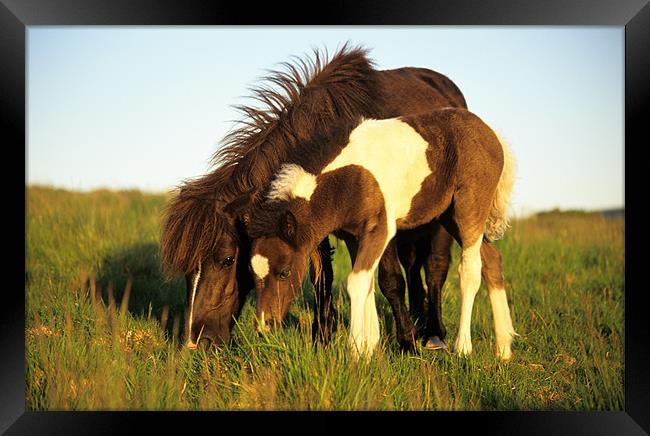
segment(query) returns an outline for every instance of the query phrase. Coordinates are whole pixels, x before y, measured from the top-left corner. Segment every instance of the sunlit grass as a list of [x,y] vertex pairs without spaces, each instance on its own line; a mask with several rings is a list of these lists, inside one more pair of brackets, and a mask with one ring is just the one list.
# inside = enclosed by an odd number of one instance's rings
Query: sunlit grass
[[[235,409],[318,410],[618,410],[624,409],[623,379],[624,309],[624,224],[622,218],[605,218],[598,214],[554,213],[516,221],[499,246],[503,254],[506,282],[514,325],[520,336],[514,341],[514,359],[507,364],[495,359],[493,321],[485,289],[477,296],[472,324],[473,354],[467,359],[442,353],[400,353],[394,338],[394,320],[384,296],[376,293],[382,334],[379,350],[369,362],[352,360],[347,346],[348,302],[344,284],[350,266],[343,242],[336,244],[334,292],[339,326],[330,345],[314,347],[311,342],[311,309],[313,297],[308,286],[294,305],[285,328],[260,337],[253,330],[254,303],[250,297],[236,326],[232,343],[215,351],[190,351],[179,347],[178,338],[183,315],[184,295],[183,280],[165,281],[160,274],[157,252],[161,213],[166,197],[132,191],[76,193],[31,186],[27,193],[26,324],[27,407],[32,410],[227,410]],[[454,248],[454,258],[443,294],[443,315],[452,343],[458,326],[459,302],[457,267],[458,250]]]

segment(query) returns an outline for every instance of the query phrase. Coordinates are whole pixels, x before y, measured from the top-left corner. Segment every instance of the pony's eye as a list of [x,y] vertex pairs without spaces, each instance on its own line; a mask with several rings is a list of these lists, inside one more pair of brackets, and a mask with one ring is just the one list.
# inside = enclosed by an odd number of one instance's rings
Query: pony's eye
[[291,274],[291,271],[288,267],[280,272],[279,277],[282,280],[284,280],[288,278]]
[[235,260],[233,256],[229,256],[222,261],[222,266],[224,267],[228,267],[233,265]]

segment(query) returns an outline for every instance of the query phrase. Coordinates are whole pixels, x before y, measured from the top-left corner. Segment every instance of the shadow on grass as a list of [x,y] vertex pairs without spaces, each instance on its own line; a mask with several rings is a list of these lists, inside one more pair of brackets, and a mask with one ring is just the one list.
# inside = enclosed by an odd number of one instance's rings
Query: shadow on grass
[[153,243],[144,243],[127,247],[113,252],[106,256],[102,260],[97,276],[97,287],[105,304],[109,304],[111,291],[116,304],[119,308],[130,280],[130,292],[128,298],[128,310],[134,317],[149,318],[161,321],[168,333],[172,335],[174,320],[182,326],[185,307],[185,283],[182,277],[169,281],[162,275],[158,251],[160,245]]
[[[175,336],[180,332],[174,332],[174,323],[182,331],[186,301],[185,282],[183,276],[169,281],[162,275],[159,253],[159,245],[155,243],[141,243],[120,249],[110,253],[102,259],[97,275],[97,287],[105,304],[109,304],[111,291],[116,304],[119,308],[127,286],[131,280],[128,310],[134,317],[157,319],[162,324],[170,337]],[[333,297],[335,309],[334,318],[335,330],[349,327],[349,306],[342,304],[342,289],[333,289]],[[299,304],[313,314],[316,303],[314,290],[307,273],[303,283],[301,295],[294,304]],[[377,302],[378,314],[385,327],[385,334],[394,335],[394,318],[386,300],[380,295]],[[299,328],[299,318],[290,311],[282,323],[284,328]],[[255,291],[251,291],[247,297],[246,305],[255,304]]]

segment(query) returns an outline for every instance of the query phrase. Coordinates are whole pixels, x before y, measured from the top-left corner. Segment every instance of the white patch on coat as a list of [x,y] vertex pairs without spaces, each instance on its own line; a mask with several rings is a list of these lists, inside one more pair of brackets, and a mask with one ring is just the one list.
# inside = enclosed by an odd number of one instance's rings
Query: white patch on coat
[[270,191],[267,197],[272,200],[286,200],[292,198],[302,198],[309,201],[317,185],[316,176],[305,171],[300,165],[294,164],[286,164],[281,167],[271,185]]
[[255,274],[259,280],[264,280],[267,275],[268,275],[269,271],[269,261],[266,257],[259,254],[255,254],[251,259],[251,266]]
[[348,143],[338,156],[322,170],[322,174],[351,165],[358,165],[369,171],[378,183],[384,197],[386,212],[398,220],[407,216],[411,206],[411,200],[421,189],[424,179],[432,173],[427,161],[426,152],[429,144],[410,125],[397,118],[382,120],[371,119],[365,120],[351,132]]

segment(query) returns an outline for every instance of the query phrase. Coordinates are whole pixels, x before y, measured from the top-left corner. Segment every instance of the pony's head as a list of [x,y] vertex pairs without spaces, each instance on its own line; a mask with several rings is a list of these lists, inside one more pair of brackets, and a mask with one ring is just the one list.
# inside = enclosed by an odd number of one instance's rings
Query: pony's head
[[183,274],[186,280],[186,311],[184,335],[186,345],[191,348],[198,346],[221,345],[229,340],[235,319],[239,314],[246,295],[253,285],[248,266],[250,247],[243,228],[244,224],[217,201],[214,192],[206,188],[205,179],[185,183],[167,207],[163,227],[161,242],[161,256],[167,277]]

